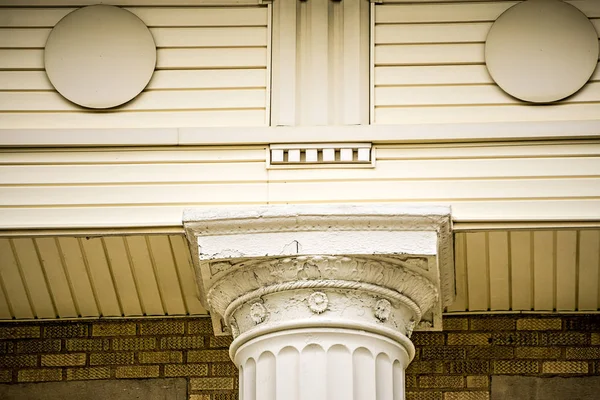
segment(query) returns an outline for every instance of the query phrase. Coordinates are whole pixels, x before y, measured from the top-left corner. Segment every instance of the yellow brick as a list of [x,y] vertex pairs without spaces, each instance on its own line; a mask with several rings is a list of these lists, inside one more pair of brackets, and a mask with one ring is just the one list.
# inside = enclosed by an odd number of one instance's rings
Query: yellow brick
[[88,329],[87,325],[79,324],[74,324],[70,322],[65,322],[59,325],[49,326],[44,326],[43,333],[44,337],[55,338],[62,338],[85,337],[88,335]]
[[212,336],[209,341],[211,349],[212,348],[226,348],[228,349],[231,344],[233,338],[230,336],[222,336],[216,337]]
[[21,367],[32,367],[37,366],[37,362],[38,356],[34,355],[0,355],[0,367],[10,368]]
[[116,350],[154,350],[156,347],[156,338],[129,338],[127,339],[113,339],[113,349]]
[[600,347],[576,347],[572,348],[566,348],[566,359],[589,359],[593,360],[596,359],[600,359]]
[[59,352],[61,349],[61,341],[58,339],[50,339],[48,340],[32,340],[20,341],[16,343],[16,348],[17,352],[22,353],[28,353],[51,352]]
[[195,349],[204,348],[204,337],[200,336],[177,336],[175,337],[167,337],[161,338],[161,349]]
[[531,347],[517,347],[515,350],[515,357],[518,358],[546,359],[551,359],[560,358],[561,354],[561,348]]
[[419,387],[424,388],[460,388],[464,387],[464,378],[461,376],[456,376],[442,375],[440,376],[420,376],[418,379],[418,383]]
[[182,353],[173,351],[164,351],[162,352],[143,352],[138,354],[139,362],[143,364],[168,363],[182,363]]
[[67,369],[67,380],[82,380],[105,379],[110,379],[110,367],[93,367],[91,368],[71,368]]
[[191,390],[234,390],[234,378],[191,378]]
[[493,367],[492,372],[495,374],[537,374],[539,371],[539,365],[537,361],[493,361]]
[[58,381],[62,380],[62,369],[28,369],[18,371],[18,382],[37,382],[54,381]]
[[134,353],[94,353],[90,354],[90,365],[119,365],[134,364]]
[[54,354],[42,355],[41,362],[41,366],[78,366],[85,365],[86,361],[86,353],[74,353],[72,354]]
[[469,319],[465,318],[444,317],[442,323],[443,321],[443,330],[445,331],[468,330],[469,326],[468,325],[468,320]]
[[210,318],[200,318],[200,319],[188,322],[188,334],[211,335],[214,333],[213,330],[212,323]]
[[159,366],[158,365],[154,366],[138,366],[116,367],[116,378],[150,378],[159,376]]
[[130,336],[136,334],[136,323],[103,323],[101,324],[94,324],[92,328],[92,336]]
[[184,334],[185,326],[184,321],[169,320],[171,321],[151,322],[145,322],[140,325],[140,333],[143,335],[165,335]]
[[476,375],[472,376],[467,376],[466,380],[467,382],[467,387],[470,388],[485,388],[489,387],[489,376],[483,375]]
[[444,400],[489,400],[489,392],[445,392],[444,395]]
[[467,334],[457,333],[449,333],[447,339],[447,345],[487,345],[491,344],[491,334],[487,333],[471,333]]
[[583,361],[549,361],[542,364],[542,373],[561,374],[588,374],[588,363]]
[[109,339],[66,339],[66,349],[69,351],[100,351],[105,350],[105,351],[110,349],[110,344]]
[[10,370],[0,370],[0,382],[6,383],[7,382],[11,382],[12,380],[12,371]]
[[231,362],[227,363],[211,363],[211,376],[237,376],[238,372],[238,368]]
[[193,394],[189,396],[189,400],[211,400],[210,397],[210,395],[206,394]]
[[436,392],[407,392],[406,395],[406,400],[441,400],[442,398],[442,393]]
[[470,325],[470,329],[473,331],[513,331],[516,325],[515,320],[511,318],[497,317],[480,317],[476,318],[471,318]]
[[10,339],[33,338],[40,338],[40,326],[5,326],[0,328],[0,339]]
[[594,345],[600,345],[600,333],[592,333],[591,340],[591,344]]
[[562,320],[559,318],[526,318],[522,319],[517,319],[517,330],[541,330],[545,331],[550,330],[562,330]]
[[166,377],[176,377],[199,376],[208,376],[208,364],[175,364],[173,365],[165,365],[164,373]]
[[187,361],[190,362],[226,362],[231,361],[228,350],[201,350],[199,351],[189,351]]

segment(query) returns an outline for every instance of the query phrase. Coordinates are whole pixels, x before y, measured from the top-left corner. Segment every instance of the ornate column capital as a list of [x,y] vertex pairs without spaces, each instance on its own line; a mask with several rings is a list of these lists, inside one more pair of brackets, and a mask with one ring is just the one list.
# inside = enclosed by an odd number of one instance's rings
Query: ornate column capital
[[202,299],[211,313],[216,334],[232,334],[236,339],[231,350],[256,337],[277,331],[311,328],[351,328],[386,336],[404,344],[411,354],[412,346],[408,338],[414,329],[440,330],[442,309],[453,300],[454,278],[450,210],[444,207],[373,206],[273,206],[186,211],[184,218],[185,229],[191,244]]

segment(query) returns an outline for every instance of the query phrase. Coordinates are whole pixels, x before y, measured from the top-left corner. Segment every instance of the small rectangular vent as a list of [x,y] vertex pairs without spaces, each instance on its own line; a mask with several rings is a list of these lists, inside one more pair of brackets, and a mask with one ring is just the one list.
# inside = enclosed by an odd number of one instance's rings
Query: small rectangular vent
[[370,143],[348,143],[342,144],[339,143],[335,144],[296,144],[270,145],[268,150],[267,167],[300,167],[304,166],[308,167],[315,166],[324,167],[328,166],[359,167],[374,167],[374,161],[373,150]]

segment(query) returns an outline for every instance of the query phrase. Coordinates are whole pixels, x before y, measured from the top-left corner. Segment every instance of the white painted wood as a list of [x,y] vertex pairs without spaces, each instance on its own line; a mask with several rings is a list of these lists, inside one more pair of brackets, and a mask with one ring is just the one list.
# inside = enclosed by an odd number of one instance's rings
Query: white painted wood
[[454,302],[446,308],[448,312],[459,311],[464,311],[468,309],[469,305],[468,279],[467,275],[466,254],[466,233],[456,233],[454,236],[455,271],[455,278],[456,294]]
[[163,294],[158,285],[155,266],[151,260],[145,236],[130,236],[125,238],[125,246],[129,260],[130,260],[133,274],[140,300],[143,306],[144,315],[164,315],[165,311]]
[[145,313],[141,303],[137,288],[137,284],[133,276],[131,261],[125,245],[125,238],[115,236],[113,237],[106,237],[102,238],[103,247],[107,256],[108,265],[114,278],[115,286],[124,315],[131,316],[141,316]]
[[0,318],[5,320],[9,320],[12,319],[12,314],[9,307],[8,300],[5,294],[4,290],[1,285],[0,288]]
[[13,241],[7,238],[0,238],[0,264],[3,268],[0,268],[0,276],[3,288],[7,297],[11,312],[13,317],[21,316],[23,318],[33,318],[36,314],[32,307],[27,287],[25,286],[21,272],[15,255]]
[[533,260],[532,247],[532,232],[525,232],[516,231],[510,233],[510,256],[511,254],[510,265],[512,310],[528,311],[534,309],[533,296],[532,292],[534,283],[533,279],[534,277],[532,269]]
[[[598,69],[587,85],[576,94],[555,105],[537,107],[530,107],[508,95],[494,84],[486,70],[484,55],[484,41],[493,22],[506,10],[517,3],[504,1],[472,2],[412,2],[397,1],[375,5],[374,19],[374,69],[372,103],[373,110],[372,121],[377,124],[426,124],[434,122],[443,124],[512,121],[568,121],[574,117],[593,120],[598,112]],[[597,18],[598,8],[592,0],[582,0],[571,2],[591,18]]]
[[577,309],[577,287],[578,283],[577,274],[578,233],[575,231],[558,231],[556,234],[556,307],[557,311],[573,310]]
[[494,311],[511,309],[511,296],[509,272],[510,268],[509,259],[509,237],[508,232],[487,232],[489,244],[488,249],[490,303],[490,310]]
[[554,232],[548,231],[533,231],[533,248],[534,292],[534,302],[533,306],[535,310],[540,310],[551,311],[555,309],[555,289],[558,284],[555,275],[555,268],[556,252],[554,238]]
[[146,241],[149,249],[152,263],[155,269],[156,279],[160,289],[165,308],[164,312],[168,315],[186,315],[187,311],[183,301],[183,295],[180,280],[175,264],[174,254],[172,252],[171,245],[168,237],[164,235],[158,236],[148,236]]
[[100,316],[97,301],[97,295],[90,279],[89,267],[85,255],[82,251],[79,244],[78,238],[70,237],[60,237],[57,241],[62,257],[65,266],[65,270],[73,292],[74,301],[80,317],[87,317]]
[[80,247],[85,254],[89,269],[90,278],[95,290],[98,300],[100,316],[111,317],[118,317],[123,315],[115,289],[114,278],[107,261],[104,246],[101,238],[80,238],[79,243]]
[[468,296],[468,311],[485,311],[489,309],[489,287],[488,264],[488,246],[486,232],[466,233],[466,264],[467,270],[466,274],[467,278]]
[[18,238],[12,240],[15,256],[28,292],[35,315],[39,318],[55,318],[57,315],[53,300],[50,293],[45,274],[39,259],[38,252],[32,239],[26,238]]
[[[5,7],[0,13],[0,90],[9,90],[0,94],[0,126],[23,129],[51,126],[55,128],[137,128],[215,126],[264,126],[270,103],[267,89],[270,85],[268,71],[270,55],[269,30],[269,6],[244,7],[241,2],[235,7],[196,7],[190,7],[191,3],[186,7],[163,7],[164,3],[156,2],[162,7],[151,7],[152,2],[145,3],[132,1],[122,5],[135,5],[127,9],[137,15],[149,26],[159,48],[157,54],[157,71],[144,93],[132,102],[108,113],[94,113],[75,106],[57,94],[44,73],[43,48],[51,28],[74,8],[53,8],[50,2],[43,8],[27,8]],[[61,2],[62,6],[78,3]],[[34,119],[28,113],[35,113]]]
[[36,238],[35,242],[41,257],[40,258],[48,281],[48,285],[53,298],[57,313],[57,317],[64,318],[70,318],[77,317],[78,313],[74,303],[69,281],[65,272],[65,268],[57,245],[56,238]]
[[582,311],[587,310],[597,310],[599,306],[600,256],[600,231],[594,230],[582,230],[579,234],[579,262],[578,277],[579,279],[577,309]]
[[176,264],[177,269],[183,295],[183,301],[189,314],[196,315],[206,314],[206,311],[200,302],[200,298],[198,292],[198,287],[189,249],[186,239],[181,235],[169,235],[169,240]]

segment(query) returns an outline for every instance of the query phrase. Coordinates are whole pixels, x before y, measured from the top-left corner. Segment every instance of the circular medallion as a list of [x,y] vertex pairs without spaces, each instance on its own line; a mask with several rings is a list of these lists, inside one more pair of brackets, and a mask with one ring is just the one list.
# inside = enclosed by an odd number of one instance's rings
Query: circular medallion
[[528,0],[515,5],[502,14],[492,26],[488,34],[485,47],[485,59],[488,70],[495,82],[507,93],[521,100],[539,103],[546,103],[560,100],[575,93],[585,85],[592,75],[598,62],[599,49],[598,34],[589,19],[576,7],[558,0]]
[[255,323],[255,324],[259,324],[263,322],[266,318],[267,314],[267,310],[266,309],[262,303],[255,303],[251,306],[250,310],[250,314],[251,318]]
[[328,298],[326,294],[322,292],[314,292],[309,296],[308,300],[308,304],[310,309],[313,313],[320,314],[326,310],[328,306]]
[[391,311],[391,304],[388,300],[384,299],[379,299],[376,303],[374,312],[375,316],[379,321],[384,322],[389,318]]
[[105,5],[95,5],[76,10],[60,20],[50,33],[45,48],[45,68],[49,79],[58,92],[73,103],[89,108],[104,109],[114,107],[127,102],[135,97],[146,87],[152,76],[156,62],[156,47],[151,33],[142,21],[132,13],[117,7]]

